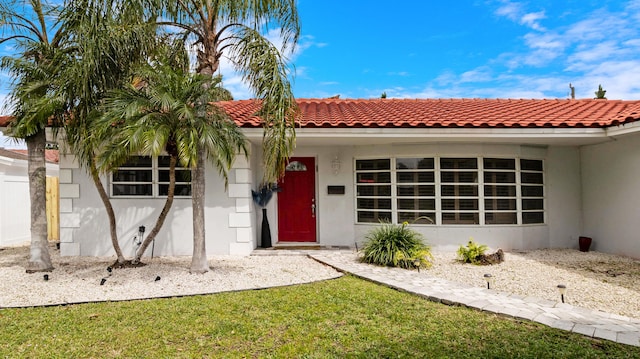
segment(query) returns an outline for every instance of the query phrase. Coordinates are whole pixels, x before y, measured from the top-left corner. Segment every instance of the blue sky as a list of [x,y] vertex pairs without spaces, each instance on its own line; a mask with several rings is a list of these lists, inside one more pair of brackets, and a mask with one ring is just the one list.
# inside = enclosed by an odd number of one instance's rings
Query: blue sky
[[574,85],[577,98],[592,98],[600,83],[610,99],[640,99],[640,1],[556,1],[537,1],[461,0],[453,2],[428,0],[378,1],[300,0],[299,9],[302,26],[302,36],[299,48],[292,58],[296,68],[294,91],[296,97],[326,97],[340,94],[342,98],[373,98],[385,91],[389,97],[410,98],[568,98],[570,82]]
[[[391,98],[569,98],[569,82],[576,88],[576,98],[593,98],[599,84],[606,90],[608,99],[640,99],[640,0],[618,1],[567,0],[555,1],[460,0],[453,2],[429,0],[380,1],[332,0],[299,0],[298,5],[302,28],[301,38],[295,52],[288,55],[294,68],[293,89],[297,98],[321,98],[339,95],[343,98],[377,98],[384,92]],[[236,99],[250,98],[251,94],[232,71],[229,64],[223,63],[221,69],[226,87],[230,89]],[[6,92],[7,76],[0,76],[0,101]],[[9,52],[11,48],[3,48],[0,54]]]

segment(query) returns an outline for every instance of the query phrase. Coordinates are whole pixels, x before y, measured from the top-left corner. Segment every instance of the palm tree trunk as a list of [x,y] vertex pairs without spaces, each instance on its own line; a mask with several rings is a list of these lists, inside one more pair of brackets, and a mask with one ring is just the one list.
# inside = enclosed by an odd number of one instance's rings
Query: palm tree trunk
[[126,260],[119,245],[118,237],[117,234],[116,219],[114,211],[108,195],[100,178],[94,162],[92,161],[90,165],[90,172],[92,179],[107,212],[109,220],[110,234],[112,245],[116,253],[117,257],[117,264],[123,264]]
[[170,177],[168,192],[164,207],[159,215],[155,225],[143,242],[138,250],[132,263],[136,264],[140,263],[140,259],[150,244],[155,238],[159,232],[171,208],[174,198],[176,177],[175,170],[177,161],[177,157],[171,154],[170,159],[169,179]]
[[32,136],[26,137],[26,142],[28,150],[28,170],[31,208],[31,223],[30,227],[31,235],[30,255],[27,266],[26,271],[28,273],[40,272],[53,270],[53,266],[50,258],[47,234],[46,197],[46,170],[45,153],[46,137],[45,130],[41,129]]
[[205,219],[204,212],[205,190],[205,152],[203,147],[199,145],[197,156],[197,162],[196,166],[192,171],[192,199],[193,221],[193,252],[190,273],[204,273],[209,271],[209,266],[207,262],[206,244],[205,237]]

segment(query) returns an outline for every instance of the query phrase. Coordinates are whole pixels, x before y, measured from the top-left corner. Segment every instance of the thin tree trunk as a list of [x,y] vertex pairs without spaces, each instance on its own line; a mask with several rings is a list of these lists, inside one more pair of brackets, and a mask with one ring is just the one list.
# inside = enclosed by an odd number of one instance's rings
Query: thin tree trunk
[[199,146],[197,156],[197,162],[196,166],[192,171],[192,199],[193,221],[193,253],[191,267],[190,269],[191,273],[204,273],[209,271],[209,266],[207,262],[206,244],[205,237],[205,219],[204,212],[205,190],[205,155],[203,146]]
[[26,138],[26,142],[28,150],[28,169],[31,212],[31,222],[30,226],[31,236],[30,255],[27,266],[26,271],[28,273],[40,272],[53,270],[53,266],[50,258],[48,241],[46,207],[46,170],[45,153],[46,137],[45,130],[41,129],[35,134]]
[[155,238],[163,225],[170,210],[174,199],[176,177],[175,170],[177,161],[177,157],[172,155],[170,158],[170,162],[169,177],[170,179],[167,197],[164,207],[159,215],[155,225],[143,242],[138,250],[132,263],[136,264],[140,263],[140,259],[150,244]]
[[94,162],[92,161],[90,165],[90,172],[92,179],[101,199],[106,210],[108,215],[110,231],[110,235],[112,244],[117,256],[117,264],[123,264],[126,260],[119,244],[117,233],[116,219],[114,211],[108,195],[100,178]]

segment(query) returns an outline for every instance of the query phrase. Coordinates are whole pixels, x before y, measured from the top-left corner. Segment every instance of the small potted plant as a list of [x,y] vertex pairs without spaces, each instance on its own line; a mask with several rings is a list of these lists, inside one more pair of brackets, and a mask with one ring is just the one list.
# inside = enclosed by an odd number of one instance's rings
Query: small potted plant
[[270,228],[267,215],[267,209],[266,207],[270,201],[272,197],[274,192],[279,192],[281,189],[274,183],[266,183],[261,186],[259,190],[256,191],[252,190],[252,195],[254,202],[262,208],[261,245],[262,248],[268,248],[272,247],[271,238]]

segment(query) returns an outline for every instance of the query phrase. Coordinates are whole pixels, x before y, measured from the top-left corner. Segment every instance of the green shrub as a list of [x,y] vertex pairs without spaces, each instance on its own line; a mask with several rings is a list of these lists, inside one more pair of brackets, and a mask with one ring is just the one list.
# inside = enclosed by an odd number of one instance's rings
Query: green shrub
[[488,248],[488,246],[481,244],[480,245],[473,241],[473,238],[471,238],[468,243],[466,247],[460,246],[457,252],[460,261],[465,263],[480,264],[480,259]]
[[408,227],[408,221],[400,225],[390,223],[386,221],[380,221],[381,226],[374,229],[368,233],[362,251],[363,253],[362,262],[386,266],[406,268],[427,268],[431,266],[432,256],[430,247],[424,243],[421,235]]

